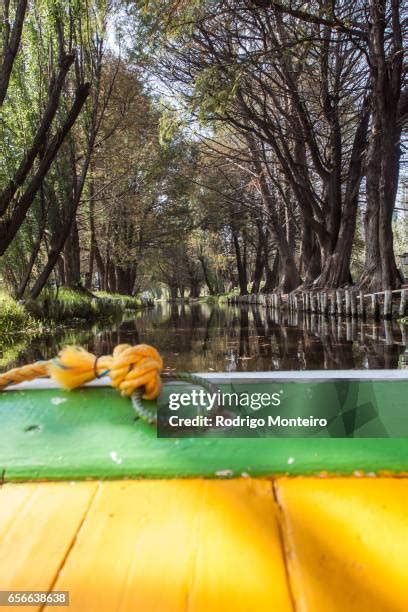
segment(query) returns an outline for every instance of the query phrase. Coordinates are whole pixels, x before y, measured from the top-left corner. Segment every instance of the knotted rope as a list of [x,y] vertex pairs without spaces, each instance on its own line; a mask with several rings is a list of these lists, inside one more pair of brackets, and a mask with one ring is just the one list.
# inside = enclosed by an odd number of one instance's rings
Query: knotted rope
[[123,344],[116,346],[112,355],[97,357],[80,347],[69,346],[61,350],[57,358],[48,361],[38,362],[13,369],[0,375],[0,391],[8,386],[43,377],[50,377],[66,389],[73,389],[93,380],[105,376],[110,376],[111,385],[124,395],[129,397],[140,389],[144,389],[142,397],[148,400],[156,399],[160,393],[161,385],[160,373],[163,367],[163,362],[157,350],[148,345],[142,344],[134,346]]
[[[153,407],[142,403],[141,399],[154,400],[159,396],[162,386],[160,375],[163,368],[163,361],[157,350],[151,346],[144,344],[133,346],[126,344],[116,346],[112,354],[98,357],[80,347],[74,346],[69,346],[62,349],[56,358],[48,361],[40,361],[13,369],[0,375],[0,392],[9,386],[39,378],[50,377],[66,389],[73,389],[81,386],[97,378],[108,376],[113,387],[126,397],[131,397],[133,406],[137,415],[145,421],[152,424],[157,422],[157,410]],[[195,375],[187,373],[180,373],[171,375],[170,379],[188,382],[194,385],[198,385],[213,393],[217,391],[211,383]]]

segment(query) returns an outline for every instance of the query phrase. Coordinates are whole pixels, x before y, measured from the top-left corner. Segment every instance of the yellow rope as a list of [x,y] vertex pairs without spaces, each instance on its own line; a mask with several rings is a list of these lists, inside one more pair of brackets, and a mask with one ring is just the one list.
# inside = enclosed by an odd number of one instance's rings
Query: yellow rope
[[160,394],[161,386],[160,373],[163,367],[162,359],[156,349],[148,345],[142,344],[134,346],[124,344],[116,346],[112,355],[97,357],[80,347],[68,346],[61,350],[57,358],[48,361],[38,362],[13,369],[0,375],[0,391],[8,386],[43,377],[50,377],[66,388],[73,389],[102,376],[109,376],[113,387],[117,389],[125,396],[130,396],[139,388],[144,388],[143,398],[153,400]]

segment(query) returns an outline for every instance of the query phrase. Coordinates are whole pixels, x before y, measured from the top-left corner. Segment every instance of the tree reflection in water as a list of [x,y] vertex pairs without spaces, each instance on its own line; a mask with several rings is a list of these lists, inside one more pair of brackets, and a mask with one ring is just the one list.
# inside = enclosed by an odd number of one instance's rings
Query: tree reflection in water
[[[407,327],[391,322],[375,323],[315,316],[288,315],[254,305],[237,307],[199,303],[188,304],[172,303],[162,303],[151,309],[129,314],[121,322],[110,325],[100,325],[90,329],[66,327],[45,335],[19,347],[18,355],[14,354],[10,363],[2,363],[3,368],[39,359],[47,359],[55,355],[61,347],[67,344],[79,344],[98,354],[109,353],[119,343],[135,344],[143,342],[156,346],[163,356],[167,369],[183,371],[234,371],[243,372],[276,370],[389,368],[408,367]],[[5,348],[0,345],[0,349],[5,355]]]

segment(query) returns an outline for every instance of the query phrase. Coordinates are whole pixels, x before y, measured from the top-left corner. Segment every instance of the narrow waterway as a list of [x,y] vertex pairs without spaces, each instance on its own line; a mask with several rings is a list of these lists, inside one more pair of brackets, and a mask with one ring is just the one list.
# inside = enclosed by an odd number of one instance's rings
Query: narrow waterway
[[408,368],[408,327],[390,322],[376,324],[344,319],[337,320],[314,316],[288,318],[261,307],[251,306],[234,307],[204,303],[183,304],[177,303],[161,303],[153,308],[126,315],[123,320],[107,325],[61,327],[34,339],[27,338],[23,335],[14,337],[12,342],[3,338],[0,342],[0,368],[4,369],[15,365],[53,357],[65,344],[78,344],[98,354],[109,353],[117,343],[148,343],[154,345],[163,356],[168,371],[250,371],[319,369]]

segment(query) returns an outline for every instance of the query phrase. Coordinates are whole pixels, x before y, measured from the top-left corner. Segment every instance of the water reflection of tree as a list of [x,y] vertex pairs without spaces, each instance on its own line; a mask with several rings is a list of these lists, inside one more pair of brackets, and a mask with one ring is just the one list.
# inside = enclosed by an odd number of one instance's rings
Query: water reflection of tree
[[167,367],[179,370],[199,371],[218,370],[254,371],[315,369],[396,368],[405,349],[406,328],[390,322],[383,324],[364,324],[358,321],[310,316],[304,317],[286,316],[256,305],[228,308],[221,308],[207,304],[182,304],[172,303],[162,305],[154,309],[130,314],[120,323],[102,324],[93,327],[59,328],[32,340],[28,339],[18,345],[18,350],[7,352],[6,344],[0,351],[3,355],[10,354],[10,362],[1,363],[3,369],[14,365],[42,359],[49,359],[56,355],[63,345],[76,344],[85,347],[99,355],[110,353],[117,344],[146,342],[156,346],[163,356]]
[[240,314],[240,324],[239,347],[239,357],[249,357],[250,355],[249,327],[249,311],[248,307],[242,307]]

